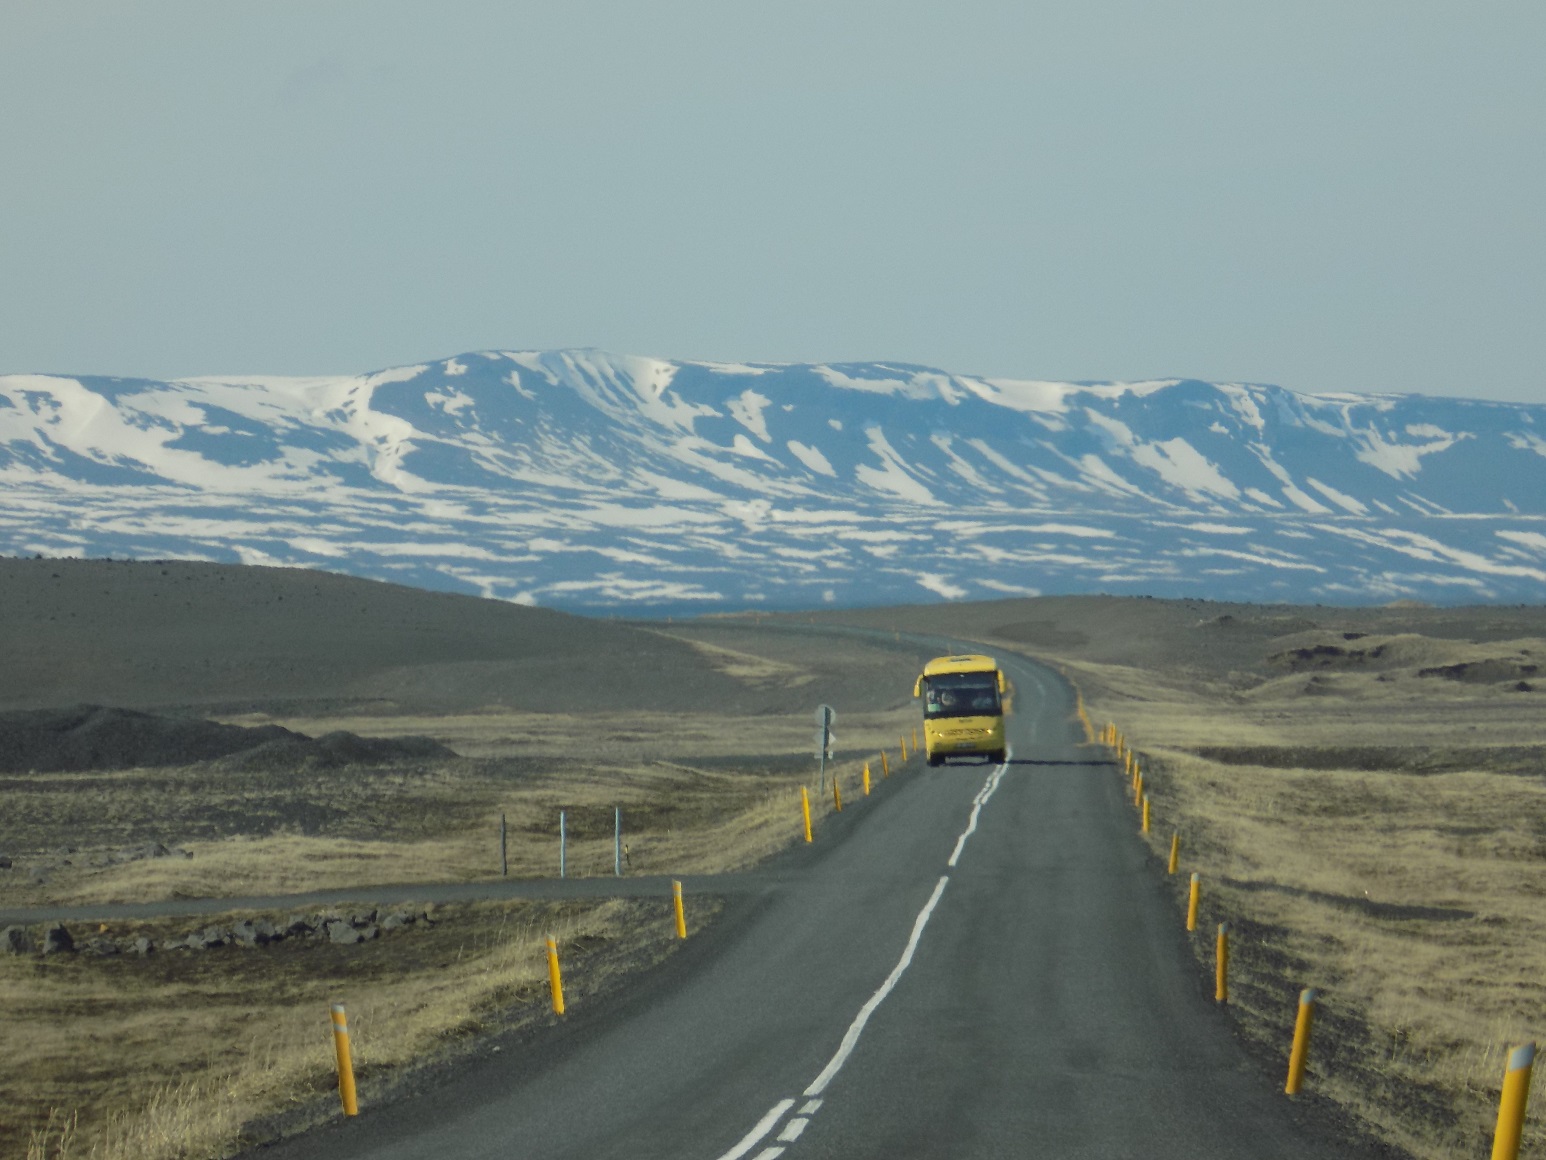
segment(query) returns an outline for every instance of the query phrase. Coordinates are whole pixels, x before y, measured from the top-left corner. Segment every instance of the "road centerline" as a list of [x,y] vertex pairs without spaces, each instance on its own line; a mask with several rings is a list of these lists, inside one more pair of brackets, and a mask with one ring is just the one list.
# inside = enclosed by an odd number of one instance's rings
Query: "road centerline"
[[798,1139],[809,1122],[809,1117],[796,1116],[787,1121],[777,1140],[782,1143],[792,1142]]
[[[910,936],[897,963],[887,977],[861,1008],[847,1029],[837,1050],[819,1074],[801,1094],[808,1101],[800,1110],[801,1119],[792,1120],[777,1139],[781,1142],[792,1142],[797,1139],[823,1101],[818,1098],[842,1069],[856,1047],[870,1018],[895,987],[912,962],[923,933],[951,879],[947,873],[939,878],[931,895],[916,917]],[[780,1100],[732,1149],[720,1156],[717,1160],[739,1160],[764,1140],[795,1105],[795,1099]],[[947,865],[954,867],[967,839],[976,829],[982,808],[997,790],[1009,765],[1007,754],[1006,761],[995,768],[974,797],[968,823],[959,838]],[[769,1160],[782,1154],[785,1149],[775,1146],[763,1150],[752,1160]]]
[[777,1124],[780,1119],[795,1105],[795,1099],[785,1099],[780,1101],[731,1149],[722,1155],[718,1160],[739,1160],[760,1143]]
[[994,770],[974,799],[974,803],[967,827],[959,837],[946,866],[954,869],[968,839],[976,830],[982,808],[997,789],[1013,755],[1011,751],[1006,754],[1006,760]]
[[806,1097],[819,1096],[836,1076],[854,1050],[870,1017],[895,987],[912,961],[923,932],[949,881],[949,875],[942,875],[929,899],[917,917],[911,935],[900,959],[886,979],[860,1010],[845,1033],[837,1051],[822,1071],[802,1093]]

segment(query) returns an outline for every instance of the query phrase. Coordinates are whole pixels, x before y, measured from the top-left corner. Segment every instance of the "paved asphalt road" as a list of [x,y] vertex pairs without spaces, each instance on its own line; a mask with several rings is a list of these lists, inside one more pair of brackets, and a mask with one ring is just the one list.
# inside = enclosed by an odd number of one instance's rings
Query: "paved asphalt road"
[[485,1158],[723,1160],[1029,1157],[1184,1160],[1350,1156],[1350,1149],[1325,1138],[1242,1054],[1198,983],[1173,911],[1145,860],[1118,778],[1100,751],[1082,746],[1066,685],[1039,665],[1000,656],[1019,690],[1007,765],[911,769],[877,796],[831,821],[813,849],[797,851],[758,889],[732,898],[723,919],[623,996],[572,1010],[565,1024],[524,1047],[470,1064],[451,1082],[264,1150],[274,1160],[481,1160]]

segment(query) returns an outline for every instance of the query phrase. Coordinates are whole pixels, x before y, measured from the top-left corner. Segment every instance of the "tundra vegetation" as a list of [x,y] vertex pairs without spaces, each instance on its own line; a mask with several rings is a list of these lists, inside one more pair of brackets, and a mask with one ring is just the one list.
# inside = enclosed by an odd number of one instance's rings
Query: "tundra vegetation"
[[[1307,1098],[1422,1160],[1476,1154],[1487,1146],[1507,1043],[1540,1035],[1546,974],[1545,682],[1546,614],[1540,608],[1345,609],[1058,597],[783,617],[807,632],[763,633],[754,618],[632,628],[289,570],[0,560],[0,647],[48,659],[37,676],[0,676],[0,711],[93,701],[249,728],[279,726],[310,738],[165,764],[0,768],[0,908],[395,886],[381,907],[327,905],[68,927],[75,949],[43,955],[40,923],[11,933],[0,951],[8,1050],[0,1055],[0,1154],[41,1158],[216,1156],[336,1114],[325,1008],[348,1003],[365,1103],[422,1081],[449,1059],[501,1045],[548,1020],[540,939],[551,930],[564,942],[570,1000],[589,1002],[672,949],[667,899],[413,904],[414,886],[496,877],[498,814],[507,815],[511,876],[555,874],[557,809],[570,811],[572,873],[610,874],[612,808],[622,806],[631,873],[713,872],[747,867],[797,836],[797,787],[813,775],[811,709],[834,703],[843,777],[913,724],[911,631],[943,633],[1045,658],[1078,682],[1095,722],[1116,721],[1139,752],[1153,804],[1153,873],[1179,831],[1183,869],[1203,875],[1204,915],[1193,945],[1200,989],[1211,995],[1213,926],[1227,919],[1236,929],[1229,1020],[1272,1083],[1280,1084],[1298,989],[1313,984],[1324,992]],[[867,645],[821,632],[835,622],[886,630]],[[1179,923],[1186,873],[1172,882]],[[695,923],[716,903],[694,898]],[[1525,1148],[1544,1143],[1532,1119]]]
[[[822,698],[844,704],[838,772],[855,783],[861,763],[912,723],[910,653],[857,647],[834,659],[810,638],[762,634],[763,648],[731,624],[671,631],[579,626],[589,650],[612,648],[617,665],[591,683],[569,671],[565,695],[550,678],[519,706],[533,673],[459,672],[442,656],[428,672],[366,673],[378,687],[309,688],[303,699],[238,688],[225,705],[145,705],[146,712],[59,710],[75,749],[52,769],[43,750],[1,745],[0,910],[256,896],[385,886],[378,903],[343,902],[63,925],[36,921],[8,928],[0,954],[7,1050],[0,1054],[0,1156],[136,1160],[225,1155],[338,1115],[327,1006],[341,1000],[349,1010],[362,1106],[429,1081],[456,1060],[507,1045],[550,1022],[543,938],[559,937],[570,1009],[602,997],[673,951],[670,897],[429,903],[414,896],[433,883],[475,883],[499,878],[499,816],[505,815],[510,878],[557,877],[559,809],[567,813],[569,875],[612,876],[614,809],[622,809],[627,874],[706,874],[747,869],[799,836],[799,786],[815,779],[811,713]],[[695,931],[711,921],[721,902],[712,896],[688,899]],[[229,752],[178,763],[179,746],[204,746],[212,735]],[[251,747],[206,728],[208,720],[256,731]],[[172,762],[121,767],[114,746]],[[39,721],[15,710],[4,715],[14,741]],[[881,693],[842,701],[852,687]],[[176,682],[161,672],[160,697]],[[813,794],[818,821],[829,806]]]

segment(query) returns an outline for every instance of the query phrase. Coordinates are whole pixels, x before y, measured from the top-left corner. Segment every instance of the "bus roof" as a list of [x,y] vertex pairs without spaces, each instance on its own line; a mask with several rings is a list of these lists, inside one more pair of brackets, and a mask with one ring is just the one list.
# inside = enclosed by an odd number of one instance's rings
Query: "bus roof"
[[965,654],[935,658],[928,662],[923,669],[923,676],[931,676],[948,673],[975,672],[995,672],[998,667],[994,658],[986,655],[978,654]]

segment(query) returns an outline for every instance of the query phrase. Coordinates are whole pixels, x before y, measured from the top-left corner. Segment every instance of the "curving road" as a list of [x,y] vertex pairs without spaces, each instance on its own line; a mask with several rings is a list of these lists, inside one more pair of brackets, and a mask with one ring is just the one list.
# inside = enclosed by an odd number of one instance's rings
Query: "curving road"
[[624,997],[570,1014],[569,1022],[525,1048],[470,1065],[455,1082],[265,1150],[268,1155],[304,1160],[481,1158],[751,1160],[886,1157],[1228,1158],[1348,1157],[1348,1145],[1319,1135],[1244,1057],[1196,981],[1175,919],[1133,833],[1134,821],[1104,754],[1083,746],[1066,684],[1042,666],[1000,654],[1018,692],[1009,763],[914,771],[829,823],[815,845],[782,859],[762,891],[733,898],[723,919]]

